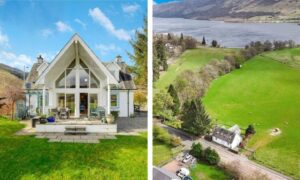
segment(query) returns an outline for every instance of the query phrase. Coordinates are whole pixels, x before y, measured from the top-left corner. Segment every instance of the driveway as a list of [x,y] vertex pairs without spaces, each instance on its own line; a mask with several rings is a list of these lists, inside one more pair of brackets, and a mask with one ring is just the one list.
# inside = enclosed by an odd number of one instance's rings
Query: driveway
[[275,180],[290,180],[291,178],[275,171],[266,167],[256,163],[250,160],[246,157],[241,155],[238,155],[228,151],[227,149],[214,143],[205,140],[201,138],[195,139],[191,138],[181,131],[159,123],[158,125],[159,125],[164,128],[167,129],[170,134],[173,134],[182,138],[182,142],[185,146],[185,149],[190,149],[194,141],[195,143],[200,142],[203,147],[204,148],[211,147],[211,148],[216,150],[220,156],[222,164],[223,163],[237,163],[237,161],[240,165],[240,169],[244,174],[248,174],[250,176],[255,173],[259,172],[268,176],[270,179]]
[[127,118],[119,117],[117,120],[117,129],[118,133],[133,133],[133,134],[138,132],[147,131],[147,115],[146,113],[144,114],[145,113],[135,116],[137,117],[131,118]]

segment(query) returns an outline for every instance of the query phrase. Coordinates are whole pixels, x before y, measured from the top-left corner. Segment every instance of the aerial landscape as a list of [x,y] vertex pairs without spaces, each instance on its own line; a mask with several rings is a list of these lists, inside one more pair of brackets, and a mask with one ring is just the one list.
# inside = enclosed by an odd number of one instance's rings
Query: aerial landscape
[[143,1],[93,1],[10,1],[0,0],[0,176],[0,180],[36,180],[53,179],[57,180],[86,179],[147,179],[147,30],[147,4]]
[[154,7],[153,72],[154,76],[153,115],[154,119],[153,138],[154,180],[164,176],[181,179],[299,179],[300,148],[299,137],[299,100],[300,72],[300,42],[299,9],[300,5],[298,1],[268,1],[256,0],[246,1],[238,0],[208,1],[185,0],[176,2],[156,1]]

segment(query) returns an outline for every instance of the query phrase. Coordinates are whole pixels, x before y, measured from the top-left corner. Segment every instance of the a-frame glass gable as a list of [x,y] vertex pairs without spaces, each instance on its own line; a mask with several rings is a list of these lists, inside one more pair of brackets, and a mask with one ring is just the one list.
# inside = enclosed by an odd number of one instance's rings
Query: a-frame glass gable
[[[79,64],[80,65],[76,66],[76,62],[74,59],[71,63],[66,69],[59,77],[56,81],[55,83],[55,87],[58,88],[75,88],[78,86],[80,88],[99,88],[100,86],[100,82],[97,78],[90,70],[86,64],[80,59]],[[79,83],[78,85],[76,84],[77,72],[78,74],[79,79]]]

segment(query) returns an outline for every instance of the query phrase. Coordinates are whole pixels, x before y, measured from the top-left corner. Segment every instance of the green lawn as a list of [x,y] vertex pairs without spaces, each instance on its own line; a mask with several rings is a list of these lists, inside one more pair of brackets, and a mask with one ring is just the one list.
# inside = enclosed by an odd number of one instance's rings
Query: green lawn
[[154,83],[155,89],[163,89],[169,86],[176,78],[179,74],[185,70],[199,70],[202,66],[206,64],[212,60],[216,59],[220,60],[220,59],[224,58],[225,55],[227,55],[231,54],[236,51],[236,49],[214,48],[209,48],[201,47],[201,48],[190,50],[185,51],[176,61],[176,62],[169,67],[167,71],[162,75],[160,77],[158,81]]
[[[298,179],[300,178],[300,137],[299,133],[300,125],[300,69],[295,68],[273,60],[273,58],[282,59],[282,54],[293,54],[294,57],[300,55],[300,49],[292,49],[290,53],[286,50],[275,52],[267,53],[262,56],[258,56],[245,63],[242,68],[220,78],[214,81],[208,91],[204,99],[204,103],[209,114],[220,123],[228,125],[232,125],[236,123],[245,129],[249,123],[254,125],[257,132],[250,142],[248,146],[256,150],[255,156],[257,160],[269,166],[285,172]],[[270,136],[270,130],[274,128],[280,128],[281,134],[277,136]]]
[[168,162],[168,160],[171,160],[173,156],[172,155],[171,146],[155,141],[154,140],[153,147],[153,164],[158,166],[163,164],[164,163]]
[[37,139],[31,136],[18,136],[12,135],[23,126],[17,122],[0,119],[0,179],[66,179],[128,179],[147,179],[147,134],[143,134],[139,136],[117,136],[117,140],[101,140],[99,144],[80,144],[58,143],[48,143],[46,139]]
[[191,177],[196,180],[198,179],[209,180],[228,180],[233,179],[221,169],[219,167],[207,165],[202,163],[198,163],[196,166],[191,169]]

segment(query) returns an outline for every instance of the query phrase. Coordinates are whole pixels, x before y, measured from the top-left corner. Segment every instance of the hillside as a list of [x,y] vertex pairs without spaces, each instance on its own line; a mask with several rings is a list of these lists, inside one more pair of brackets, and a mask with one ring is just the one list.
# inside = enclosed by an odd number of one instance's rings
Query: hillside
[[14,75],[6,71],[7,70],[0,69],[0,96],[3,96],[5,92],[5,87],[9,85],[13,85],[17,87],[21,88],[23,84],[22,80],[18,78]]
[[154,6],[153,14],[155,17],[174,18],[182,18],[204,20],[215,20],[236,21],[238,22],[246,20],[251,21],[262,21],[266,22],[279,21],[283,21],[300,22],[300,1],[296,0],[183,0],[183,1],[160,4]]
[[[14,68],[4,64],[0,63],[0,70],[4,70],[9,72],[14,75],[20,79],[23,79],[24,76],[24,72],[21,70],[17,68]],[[27,76],[28,73],[25,74]]]
[[[257,56],[251,60],[247,61],[242,68],[215,80],[212,84],[203,100],[208,114],[222,124],[229,125],[237,124],[245,129],[249,124],[253,124],[257,132],[248,144],[249,148],[256,150],[255,155],[256,160],[292,176],[298,180],[300,177],[299,172],[300,150],[299,121],[300,113],[299,109],[300,105],[300,67],[294,66],[295,58],[299,60],[300,52],[300,48],[296,49],[288,49],[280,51],[276,51]],[[271,130],[279,127],[281,134],[275,136],[271,134]]]
[[201,47],[201,48],[190,50],[185,51],[175,62],[174,64],[170,65],[167,71],[161,75],[159,79],[154,85],[156,89],[163,89],[168,87],[176,78],[180,73],[186,70],[199,70],[202,66],[206,64],[212,60],[217,59],[219,60],[224,58],[224,56],[228,55],[236,51],[235,49],[212,48],[211,48]]

